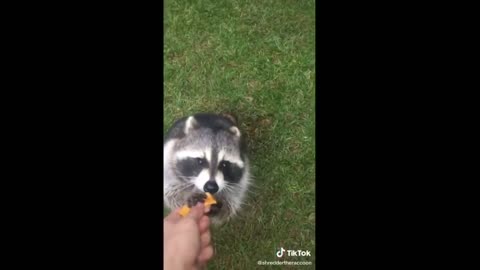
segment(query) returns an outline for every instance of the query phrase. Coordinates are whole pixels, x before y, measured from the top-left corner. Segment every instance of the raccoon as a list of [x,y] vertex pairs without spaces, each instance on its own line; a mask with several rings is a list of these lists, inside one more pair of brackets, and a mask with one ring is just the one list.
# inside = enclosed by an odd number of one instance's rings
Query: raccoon
[[187,203],[193,204],[192,199],[202,200],[205,192],[212,193],[218,203],[211,207],[210,215],[212,224],[219,225],[235,216],[240,209],[251,181],[249,162],[247,157],[245,140],[238,127],[236,118],[230,115],[224,115],[208,113],[200,113],[177,120],[166,134],[164,141],[164,203],[170,209],[175,209]]

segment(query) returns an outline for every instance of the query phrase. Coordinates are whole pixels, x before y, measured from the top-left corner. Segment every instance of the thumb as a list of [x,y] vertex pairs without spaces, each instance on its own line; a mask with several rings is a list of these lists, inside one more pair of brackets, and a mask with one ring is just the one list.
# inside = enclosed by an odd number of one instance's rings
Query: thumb
[[166,221],[168,221],[174,223],[178,222],[183,217],[179,214],[180,208],[178,208],[173,211],[172,210],[168,216],[163,219]]
[[198,203],[196,206],[192,207],[190,212],[186,217],[186,218],[190,218],[196,220],[194,221],[198,222],[204,214],[204,204],[202,203]]

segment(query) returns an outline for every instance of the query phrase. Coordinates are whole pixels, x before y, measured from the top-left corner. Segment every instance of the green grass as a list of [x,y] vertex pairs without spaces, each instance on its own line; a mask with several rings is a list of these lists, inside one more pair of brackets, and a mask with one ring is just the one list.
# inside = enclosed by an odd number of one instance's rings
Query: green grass
[[[306,260],[313,261],[313,266],[282,266],[283,269],[314,269],[315,205],[315,86],[315,10],[315,0],[267,0],[263,1],[207,0],[188,1],[180,0],[167,0],[165,4],[164,81],[164,132],[178,118],[198,112],[233,112],[238,116],[243,133],[247,136],[255,186],[250,194],[245,207],[238,218],[220,228],[212,230],[216,254],[207,269],[260,269],[279,268],[272,266],[256,266],[259,260],[273,261],[278,248],[310,250],[313,255]],[[298,260],[301,258],[289,258],[285,260]]]

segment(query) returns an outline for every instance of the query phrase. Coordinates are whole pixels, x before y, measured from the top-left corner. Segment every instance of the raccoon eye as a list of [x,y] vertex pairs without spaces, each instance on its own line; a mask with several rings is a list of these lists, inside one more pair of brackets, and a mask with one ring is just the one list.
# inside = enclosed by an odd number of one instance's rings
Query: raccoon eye
[[204,160],[201,158],[196,158],[197,164],[199,165],[203,165],[204,164]]
[[229,166],[229,162],[227,161],[223,161],[220,163],[220,167],[223,168],[227,168]]

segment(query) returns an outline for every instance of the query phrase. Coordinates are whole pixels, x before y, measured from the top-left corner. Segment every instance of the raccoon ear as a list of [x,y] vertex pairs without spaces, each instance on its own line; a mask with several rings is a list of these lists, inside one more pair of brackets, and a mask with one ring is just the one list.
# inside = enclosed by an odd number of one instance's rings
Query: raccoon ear
[[193,116],[191,116],[186,120],[185,125],[185,131],[184,129],[185,134],[189,134],[190,131],[197,128],[198,127],[198,123]]
[[229,128],[229,130],[231,133],[237,137],[240,137],[241,135],[240,130],[237,128],[239,127],[233,126]]
[[228,119],[235,125],[237,125],[238,121],[237,117],[233,114],[231,113],[223,113],[220,115]]

